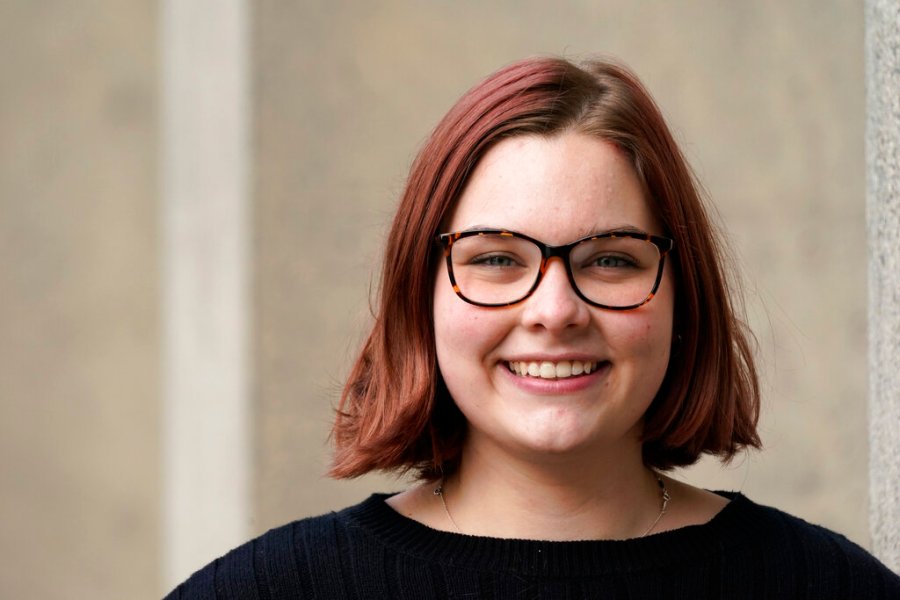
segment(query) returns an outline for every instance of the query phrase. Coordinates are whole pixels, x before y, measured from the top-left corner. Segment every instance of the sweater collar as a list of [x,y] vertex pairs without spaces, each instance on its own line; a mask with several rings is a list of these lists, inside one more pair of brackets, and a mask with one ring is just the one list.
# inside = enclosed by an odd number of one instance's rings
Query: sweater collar
[[385,501],[390,495],[374,494],[362,503],[339,512],[338,517],[363,531],[382,544],[395,550],[427,560],[476,570],[513,572],[526,576],[561,577],[571,574],[593,573],[598,575],[654,569],[701,560],[731,544],[752,536],[762,523],[760,511],[752,509],[757,506],[739,492],[715,492],[731,501],[707,523],[653,534],[645,538],[621,540],[549,541],[494,538],[451,533],[432,529],[393,510]]

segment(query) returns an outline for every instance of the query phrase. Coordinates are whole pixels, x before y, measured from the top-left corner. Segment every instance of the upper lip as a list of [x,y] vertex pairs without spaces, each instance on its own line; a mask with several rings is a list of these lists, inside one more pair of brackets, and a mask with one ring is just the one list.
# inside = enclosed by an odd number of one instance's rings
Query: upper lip
[[564,353],[559,355],[536,354],[525,354],[504,358],[504,362],[551,362],[556,363],[564,361],[599,362],[604,362],[608,359],[601,358],[594,355],[590,355],[583,353]]

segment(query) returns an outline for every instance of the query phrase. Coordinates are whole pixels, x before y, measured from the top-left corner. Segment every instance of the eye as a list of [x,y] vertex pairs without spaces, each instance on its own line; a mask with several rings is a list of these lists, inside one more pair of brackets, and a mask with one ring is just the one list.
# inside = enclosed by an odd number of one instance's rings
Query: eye
[[619,255],[602,255],[594,258],[590,261],[589,266],[594,266],[606,269],[611,269],[628,268],[636,266],[636,263],[631,259],[625,256]]
[[508,255],[496,254],[491,255],[483,255],[475,257],[471,260],[471,264],[476,266],[499,267],[501,268],[518,266],[521,264],[513,257]]

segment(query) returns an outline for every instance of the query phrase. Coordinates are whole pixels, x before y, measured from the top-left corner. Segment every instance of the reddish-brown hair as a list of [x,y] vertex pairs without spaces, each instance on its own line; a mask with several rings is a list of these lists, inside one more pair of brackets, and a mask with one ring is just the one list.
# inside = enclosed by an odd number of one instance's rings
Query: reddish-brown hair
[[457,465],[467,424],[447,392],[437,367],[432,312],[432,297],[438,257],[433,238],[461,194],[469,174],[487,150],[500,140],[517,135],[553,135],[570,129],[611,141],[629,155],[655,215],[676,243],[671,264],[676,291],[673,350],[665,379],[645,418],[643,449],[645,464],[660,469],[692,464],[705,452],[729,459],[744,446],[758,447],[759,389],[749,335],[730,298],[721,245],[701,200],[698,185],[653,99],[632,72],[609,61],[592,61],[578,66],[559,58],[536,58],[517,62],[494,73],[463,95],[436,127],[415,160],[387,240],[374,325],[349,376],[342,395],[332,434],[336,450],[330,475],[350,478],[373,470],[414,471],[423,479],[449,474]]

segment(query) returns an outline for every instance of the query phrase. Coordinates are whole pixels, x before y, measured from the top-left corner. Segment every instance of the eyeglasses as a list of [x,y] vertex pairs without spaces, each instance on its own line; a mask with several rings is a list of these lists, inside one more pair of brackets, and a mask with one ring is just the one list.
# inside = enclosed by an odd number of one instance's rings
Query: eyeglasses
[[435,240],[443,246],[449,278],[455,292],[462,300],[477,306],[496,307],[513,305],[526,299],[536,290],[553,257],[559,257],[564,264],[570,283],[578,296],[592,306],[614,310],[628,310],[642,306],[652,299],[660,284],[666,256],[675,245],[672,239],[638,232],[624,231],[591,235],[562,246],[551,246],[523,234],[499,229],[485,229],[439,234]]

